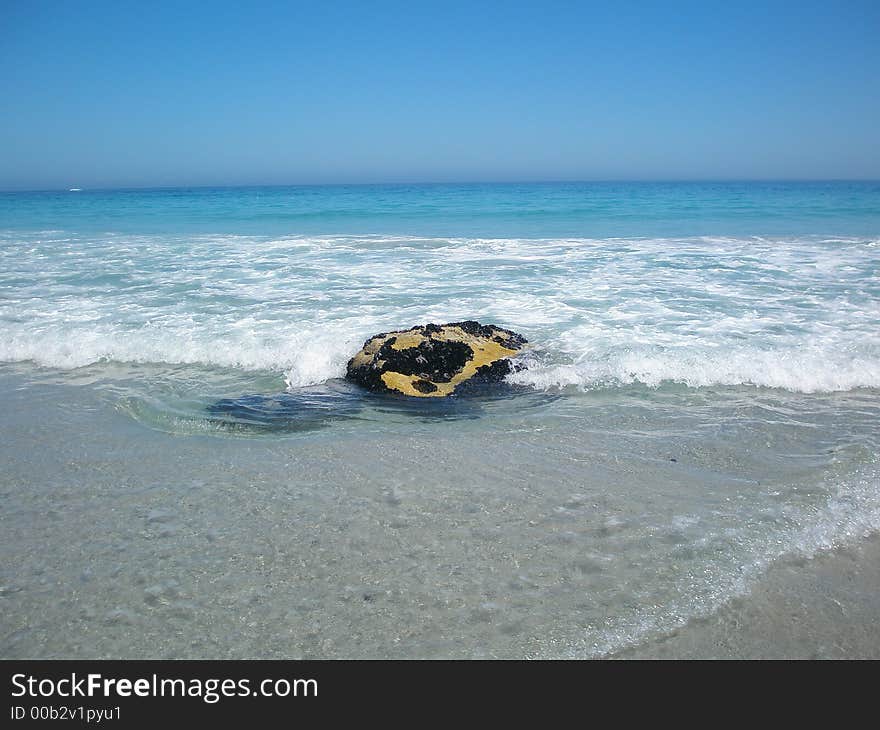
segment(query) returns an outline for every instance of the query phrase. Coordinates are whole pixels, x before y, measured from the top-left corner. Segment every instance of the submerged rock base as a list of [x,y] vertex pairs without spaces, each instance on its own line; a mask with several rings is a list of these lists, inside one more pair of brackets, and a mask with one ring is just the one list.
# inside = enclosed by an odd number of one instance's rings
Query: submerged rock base
[[407,330],[378,334],[367,340],[362,349],[348,362],[346,378],[374,392],[397,392],[414,397],[445,397],[453,394],[458,386],[466,382],[498,382],[514,369],[509,359],[526,345],[526,339],[517,333],[492,325],[483,325],[474,320],[440,325],[432,324],[417,326]]

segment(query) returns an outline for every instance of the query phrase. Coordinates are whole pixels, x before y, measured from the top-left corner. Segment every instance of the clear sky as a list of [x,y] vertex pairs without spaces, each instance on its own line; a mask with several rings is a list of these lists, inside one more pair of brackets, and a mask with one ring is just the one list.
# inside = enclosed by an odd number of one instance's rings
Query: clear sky
[[369,182],[640,179],[880,178],[880,4],[878,0],[675,2],[415,2],[169,2],[0,0],[0,189],[73,187]]

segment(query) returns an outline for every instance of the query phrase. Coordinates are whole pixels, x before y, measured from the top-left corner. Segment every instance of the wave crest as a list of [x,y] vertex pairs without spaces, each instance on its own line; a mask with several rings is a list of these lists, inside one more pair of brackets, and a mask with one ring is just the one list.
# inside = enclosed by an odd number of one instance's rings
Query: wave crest
[[833,392],[880,387],[880,359],[863,356],[848,357],[818,349],[772,351],[749,348],[736,350],[692,351],[679,349],[670,353],[645,350],[609,354],[599,359],[582,360],[576,363],[546,364],[535,358],[522,370],[508,377],[511,382],[544,390],[556,388],[577,388],[585,390],[636,384],[657,387],[665,383],[675,383],[694,388],[717,386],[748,385],[804,393]]

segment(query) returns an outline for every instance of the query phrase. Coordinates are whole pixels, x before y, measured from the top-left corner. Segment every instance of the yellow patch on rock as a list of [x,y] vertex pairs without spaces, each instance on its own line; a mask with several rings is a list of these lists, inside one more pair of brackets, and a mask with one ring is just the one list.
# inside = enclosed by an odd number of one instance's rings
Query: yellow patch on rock
[[479,376],[488,380],[501,380],[510,369],[510,365],[506,360],[526,344],[525,339],[513,332],[490,325],[469,321],[444,325],[429,325],[375,336],[365,342],[364,347],[348,363],[347,377],[373,390],[389,390],[415,397],[444,397],[452,394],[459,385],[477,375],[479,369],[498,364],[483,371]]
[[394,341],[391,346],[396,350],[403,350],[416,347],[423,342],[426,338],[422,333],[405,332],[396,336]]
[[[471,346],[474,351],[474,355],[456,375],[448,382],[427,381],[436,386],[436,390],[429,392],[418,391],[414,385],[423,380],[417,376],[407,375],[391,371],[384,372],[381,377],[383,381],[389,389],[399,391],[407,395],[419,397],[444,397],[451,394],[457,385],[473,377],[479,368],[509,356],[516,354],[516,350],[506,348],[497,343],[490,340],[484,344],[478,344],[471,339],[464,341]],[[398,350],[407,348],[397,348],[396,343],[391,346]]]

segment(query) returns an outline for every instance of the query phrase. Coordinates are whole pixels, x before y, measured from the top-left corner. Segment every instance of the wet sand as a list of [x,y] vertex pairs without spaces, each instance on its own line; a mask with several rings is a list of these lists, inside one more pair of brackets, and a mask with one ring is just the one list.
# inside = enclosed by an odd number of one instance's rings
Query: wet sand
[[613,658],[630,659],[859,659],[880,658],[880,535],[876,534],[857,546],[820,554],[812,559],[783,561],[771,568],[755,585],[749,595],[735,599],[713,616],[690,621],[685,627],[660,639],[652,640],[616,653]]

